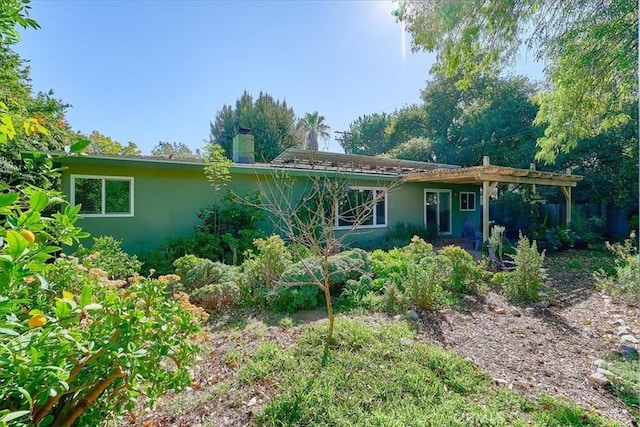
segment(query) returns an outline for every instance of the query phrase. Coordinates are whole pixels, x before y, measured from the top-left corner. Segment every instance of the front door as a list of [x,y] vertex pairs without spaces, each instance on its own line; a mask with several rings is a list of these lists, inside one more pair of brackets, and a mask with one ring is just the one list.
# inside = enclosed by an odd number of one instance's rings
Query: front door
[[448,235],[452,234],[451,223],[452,222],[451,215],[451,190],[425,189],[425,226],[429,228],[437,228],[439,234]]

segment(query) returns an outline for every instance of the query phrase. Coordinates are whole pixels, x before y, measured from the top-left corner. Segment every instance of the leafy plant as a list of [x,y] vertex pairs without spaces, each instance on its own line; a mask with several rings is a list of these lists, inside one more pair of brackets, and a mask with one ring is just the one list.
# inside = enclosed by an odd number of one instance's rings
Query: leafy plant
[[41,213],[51,204],[61,202],[42,191],[36,191],[26,196],[24,205],[16,193],[0,193],[0,295],[0,420],[12,420],[13,425],[95,425],[107,415],[133,409],[136,397],[143,392],[151,401],[169,389],[178,389],[189,383],[188,367],[197,349],[188,339],[197,332],[200,314],[182,301],[175,301],[166,297],[164,283],[149,279],[141,279],[124,290],[102,282],[102,278],[78,263],[74,258],[59,259],[52,263],[52,254],[60,250],[59,243],[70,244],[87,235],[74,225],[78,217],[79,207],[68,206],[48,218]]
[[539,253],[537,247],[536,241],[529,242],[529,239],[521,234],[516,249],[516,254],[511,256],[514,262],[515,268],[513,271],[505,271],[497,273],[492,277],[492,282],[500,286],[502,290],[513,302],[525,304],[538,301],[540,297],[540,293],[545,276],[545,272],[543,267],[545,252]]
[[640,303],[640,289],[638,283],[640,275],[639,267],[637,241],[635,232],[632,232],[629,238],[620,243],[611,244],[607,241],[606,245],[607,249],[615,255],[615,272],[611,275],[601,269],[594,272],[594,278],[596,282],[596,287],[624,300],[631,302]]
[[195,304],[208,310],[213,311],[232,307],[238,303],[240,291],[237,281],[237,268],[207,259],[198,258],[192,255],[187,255],[175,261],[176,272],[180,275],[183,286],[177,288],[187,292]]
[[283,273],[290,267],[293,262],[291,253],[280,236],[273,235],[266,239],[257,239],[253,241],[256,248],[255,252],[251,251],[246,254],[245,260],[241,266],[241,273],[240,280],[242,288],[243,298],[246,298],[248,303],[260,303],[261,296],[267,291],[274,288],[278,283]]
[[110,236],[102,236],[94,238],[94,244],[89,248],[80,245],[74,255],[80,259],[82,264],[88,268],[98,268],[104,270],[108,275],[110,279],[124,279],[140,271],[142,264],[135,255],[131,256],[124,252],[121,248],[121,242]]
[[448,280],[445,284],[445,288],[457,293],[473,294],[481,290],[486,276],[483,264],[478,265],[470,254],[462,248],[455,246],[448,246],[439,251],[437,259],[439,269],[446,269],[450,272]]

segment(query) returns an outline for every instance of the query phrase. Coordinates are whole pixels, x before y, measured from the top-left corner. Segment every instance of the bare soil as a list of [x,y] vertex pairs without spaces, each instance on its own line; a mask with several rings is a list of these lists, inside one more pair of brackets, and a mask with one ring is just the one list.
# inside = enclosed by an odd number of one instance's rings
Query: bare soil
[[[622,319],[636,336],[640,336],[640,313],[638,309],[615,301],[594,289],[591,273],[593,259],[580,259],[576,268],[566,268],[566,259],[561,256],[555,259],[549,258],[551,286],[556,290],[557,301],[548,308],[515,309],[503,296],[491,291],[483,295],[465,298],[462,308],[419,313],[417,340],[433,343],[455,351],[490,374],[496,382],[534,399],[541,393],[563,396],[626,427],[638,425],[620,402],[607,389],[593,387],[586,378],[595,370],[593,362],[615,349],[617,344],[616,327],[610,324],[614,318]],[[279,384],[265,382],[245,386],[236,379],[238,368],[249,359],[253,348],[263,341],[275,341],[282,349],[291,346],[299,335],[301,326],[324,319],[326,314],[322,311],[303,312],[292,316],[295,326],[285,329],[278,326],[279,316],[247,311],[218,318],[211,325],[209,342],[193,372],[195,380],[193,388],[161,399],[156,407],[135,419],[125,420],[127,425],[146,426],[239,426],[250,425],[254,413],[259,411],[276,391]],[[375,322],[389,316],[376,314],[370,319]]]

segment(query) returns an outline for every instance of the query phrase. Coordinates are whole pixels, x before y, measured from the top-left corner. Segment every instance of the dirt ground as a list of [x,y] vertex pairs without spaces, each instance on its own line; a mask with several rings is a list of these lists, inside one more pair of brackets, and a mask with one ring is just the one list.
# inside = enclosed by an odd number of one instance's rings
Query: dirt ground
[[[448,309],[437,312],[420,312],[416,321],[420,329],[415,340],[434,343],[457,352],[490,374],[496,382],[534,398],[540,393],[565,396],[575,402],[623,425],[638,425],[619,401],[605,389],[593,387],[587,378],[595,370],[593,362],[616,348],[618,339],[613,321],[621,319],[636,336],[640,336],[640,313],[638,308],[619,303],[593,289],[593,279],[579,272],[553,274],[550,285],[556,290],[556,302],[549,307],[515,308],[502,296],[493,292],[464,299],[463,309]],[[233,380],[237,367],[248,359],[252,348],[264,341],[276,341],[283,349],[293,344],[300,333],[300,326],[325,318],[323,311],[301,312],[294,316],[295,326],[284,330],[278,326],[278,317],[247,312],[221,318],[211,327],[210,342],[193,372],[196,381],[192,389],[161,399],[155,409],[136,419],[133,424],[141,426],[236,426],[249,425],[253,416],[277,389],[277,384],[266,382],[245,386]],[[372,315],[372,321],[391,317],[381,314]]]

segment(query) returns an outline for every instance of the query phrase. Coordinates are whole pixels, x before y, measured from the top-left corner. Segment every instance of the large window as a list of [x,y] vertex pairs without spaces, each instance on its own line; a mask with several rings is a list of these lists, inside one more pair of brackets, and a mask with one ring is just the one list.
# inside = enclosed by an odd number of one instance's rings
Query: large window
[[384,227],[387,223],[387,216],[386,193],[385,188],[355,187],[351,187],[343,197],[338,201],[336,224],[336,228],[367,227]]
[[461,192],[460,195],[460,210],[463,211],[475,211],[476,209],[475,198],[475,193],[471,192]]
[[133,178],[129,177],[95,176],[85,175],[71,175],[71,205],[81,204],[80,213],[86,216],[133,216],[133,187],[134,182]]

